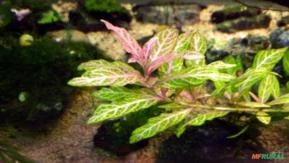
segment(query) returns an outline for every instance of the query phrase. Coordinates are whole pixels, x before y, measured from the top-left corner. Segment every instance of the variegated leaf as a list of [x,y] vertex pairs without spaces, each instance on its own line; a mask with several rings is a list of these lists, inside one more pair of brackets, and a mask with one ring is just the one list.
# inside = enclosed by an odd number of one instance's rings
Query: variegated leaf
[[[204,56],[206,52],[208,47],[207,42],[207,41],[204,36],[201,35],[197,32],[195,32],[193,36],[192,44],[193,50],[192,48],[192,52],[195,52],[191,54],[194,55],[202,55]],[[200,61],[199,60],[197,61],[186,60],[186,62],[185,62],[187,66],[204,65],[205,63],[205,59],[204,59]]]
[[218,81],[229,81],[235,78],[234,76],[227,74],[218,72],[218,71],[208,66],[207,67],[203,67],[195,68],[194,69],[190,68],[185,69],[180,72],[174,74],[174,73],[167,77],[167,81],[165,85],[167,87],[176,88],[180,88],[184,86],[186,87],[189,85],[197,85],[202,83],[207,80]]
[[135,39],[128,33],[126,29],[118,27],[113,25],[107,21],[103,20],[101,20],[106,26],[109,29],[115,32],[116,35],[118,40],[119,40],[123,47],[124,47],[125,51],[131,54],[132,54],[132,59],[133,57],[136,61],[141,59],[142,58],[141,53],[142,53],[142,49]]
[[89,119],[87,123],[90,124],[95,124],[100,123],[104,121],[119,118],[128,114],[135,112],[151,107],[151,106],[156,104],[159,100],[159,99],[153,96],[149,95],[144,95],[142,96],[137,96],[123,99],[122,101],[118,101],[110,104],[102,104],[98,106],[93,114]]
[[[177,53],[184,53],[181,55],[186,55],[186,52],[194,50],[193,49],[192,44],[194,33],[190,32],[188,32],[186,33],[180,34],[178,37],[178,39],[173,51]],[[174,60],[169,63],[165,64],[161,67],[160,66],[159,73],[162,75],[167,74],[173,72],[177,72],[183,69],[184,64],[184,60],[181,58],[179,58]]]
[[183,121],[190,111],[190,109],[185,109],[187,110],[184,110],[177,112],[165,114],[160,115],[160,116],[149,119],[149,121],[144,125],[140,127],[133,131],[132,135],[130,139],[130,143],[135,143],[141,140],[149,138],[174,126],[178,124],[182,121]]
[[146,60],[148,60],[151,53],[154,47],[158,40],[156,37],[152,37],[148,42],[146,42],[142,49],[142,53],[144,54],[142,54]]
[[174,29],[167,29],[160,32],[155,36],[157,39],[157,40],[153,49],[150,55],[150,61],[152,62],[156,60],[160,57],[164,55],[172,54],[173,51],[175,47],[177,40],[178,35],[178,31]]
[[[161,56],[154,61],[152,61],[149,65],[148,72],[146,73],[150,74],[155,70],[166,63],[170,64],[169,65],[173,63],[173,60],[177,58],[178,56],[179,58],[179,54],[177,53],[171,53],[173,54],[169,54]],[[173,69],[173,67],[168,67],[171,69]]]
[[167,110],[173,110],[177,109],[184,108],[184,105],[179,104],[175,103],[167,103],[169,104],[164,104],[159,106],[159,108],[163,108]]
[[267,105],[262,103],[247,101],[249,102],[238,102],[237,105],[245,107],[258,108],[269,108],[270,106],[271,105]]
[[213,81],[215,89],[214,90],[212,93],[213,96],[223,96],[223,94],[226,89],[226,85],[228,84],[222,81]]
[[265,112],[259,111],[258,113],[257,111],[256,117],[258,120],[264,124],[268,125],[270,123],[271,119],[270,115]]
[[279,82],[277,78],[274,74],[269,74],[263,79],[262,79],[258,88],[258,96],[263,104],[264,103],[269,99],[271,95],[275,98],[277,98],[280,94],[280,87]]
[[283,95],[272,101],[266,104],[271,105],[275,105],[288,104],[289,102],[289,94],[284,94],[286,95]]
[[204,113],[200,113],[192,117],[186,122],[179,126],[178,127],[176,130],[176,134],[178,137],[182,135],[185,130],[187,126],[200,126],[204,124],[207,121],[213,120],[213,119],[222,117],[228,114],[228,112],[216,111],[210,111],[212,112]]
[[223,60],[225,63],[237,65],[235,67],[227,69],[224,71],[226,72],[233,75],[236,75],[238,71],[242,71],[243,73],[244,67],[243,69],[242,61],[240,56],[239,54],[236,58],[231,55],[228,56]]
[[236,67],[236,65],[235,64],[231,64],[225,63],[221,61],[218,61],[214,62],[208,65],[209,66],[215,69],[221,70],[226,69],[228,69]]
[[109,88],[103,88],[93,93],[94,96],[98,99],[108,101],[118,101],[126,99],[126,98],[139,97],[150,94],[152,94],[151,90],[147,89],[130,89],[123,87],[113,87]]
[[[173,50],[174,52],[179,53],[184,53],[188,51],[192,51],[193,47],[192,46],[193,34],[192,32],[189,32],[181,34],[178,37],[177,42]],[[160,67],[159,72],[162,75],[167,74],[173,72],[177,72],[181,70],[182,70],[184,62],[185,61],[181,58],[179,58],[174,60],[169,63],[165,64],[164,65]]]
[[257,69],[248,69],[241,77],[237,78],[233,81],[232,81],[231,85],[232,87],[237,89],[241,95],[245,94],[250,90],[252,86],[265,77],[270,72],[267,69],[263,68],[259,68]]
[[288,53],[288,48],[284,48],[280,49],[274,49],[259,51],[255,57],[254,60],[252,68],[258,68],[262,67],[268,69],[268,70],[272,70],[279,61],[281,60],[285,53]]
[[283,69],[287,76],[289,76],[289,58],[288,49],[287,52],[283,57],[282,61],[283,67]]
[[115,62],[110,62],[103,60],[97,60],[93,61],[89,61],[89,63],[85,63],[81,64],[79,69],[86,69],[87,71],[80,77],[73,78],[73,79],[68,82],[69,85],[76,86],[123,86],[128,84],[132,84],[138,82],[142,80],[140,73],[128,65],[122,62],[117,61]]

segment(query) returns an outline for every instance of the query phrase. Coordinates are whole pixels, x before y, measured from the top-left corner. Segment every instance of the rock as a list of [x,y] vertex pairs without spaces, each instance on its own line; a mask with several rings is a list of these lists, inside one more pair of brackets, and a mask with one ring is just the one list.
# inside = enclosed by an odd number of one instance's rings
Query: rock
[[96,31],[106,31],[107,29],[103,23],[98,20],[96,20],[86,13],[85,13],[80,10],[78,11],[71,11],[69,14],[69,18],[70,22],[75,28],[76,29],[82,31],[86,33]]
[[152,6],[147,5],[145,6],[138,6],[134,7],[133,11],[135,11],[137,20],[144,22],[154,23],[166,25],[188,25],[196,23],[199,19],[199,13],[201,9],[202,8],[198,5],[193,4],[189,5],[172,5]]
[[231,20],[242,17],[252,17],[260,14],[262,10],[254,8],[249,8],[245,6],[241,5],[233,5],[235,6],[230,6],[225,8],[225,9],[213,12],[213,13],[211,16],[211,22],[214,23],[220,23],[229,20]]
[[184,133],[181,137],[178,138],[174,136],[163,142],[160,148],[157,162],[162,163],[192,162],[237,162],[246,161],[251,159],[251,155],[257,151],[261,153],[265,153],[267,151],[256,143],[248,142],[249,137],[244,134],[236,138],[232,139],[228,139],[227,137],[236,133],[240,130],[237,126],[231,125],[225,122],[219,121],[213,121],[199,128],[192,128]]
[[224,40],[215,40],[212,46],[207,50],[206,54],[206,58],[209,63],[218,60],[220,60],[229,55],[243,55],[246,59],[252,61],[253,57],[259,50],[263,50],[268,48],[270,44],[269,38],[268,38],[264,36],[253,35],[249,35],[243,38],[235,38],[228,40],[230,41]]
[[77,9],[77,3],[75,2],[65,2],[61,0],[56,3],[51,5],[52,9],[56,11],[61,17],[63,22],[69,22],[69,12]]
[[88,32],[87,35],[91,44],[97,46],[97,48],[104,52],[105,58],[115,60],[125,60],[126,58],[126,54],[122,46],[118,40],[116,38],[113,33],[109,32]]
[[86,18],[87,23],[88,27],[90,25],[94,25],[99,23],[100,19],[104,19],[110,22],[115,25],[123,27],[127,27],[129,23],[132,19],[132,17],[127,9],[120,4],[117,0],[105,0],[107,1],[99,0],[86,0],[83,2],[78,4],[80,5],[80,6],[87,15],[84,16],[90,18],[89,22]]
[[55,41],[60,42],[67,41],[78,42],[82,42],[89,43],[89,40],[85,33],[82,32],[77,30],[60,30],[56,31],[48,32],[47,35],[53,38]]
[[210,63],[217,60],[220,60],[229,55],[230,55],[231,51],[230,52],[231,46],[230,41],[224,40],[214,40],[210,48],[209,47],[206,53],[206,59],[208,63]]
[[266,49],[269,47],[270,43],[269,38],[264,36],[250,35],[248,35],[248,36],[240,40],[240,44],[249,48],[250,50],[255,52]]
[[272,45],[272,48],[279,48],[288,47],[289,45],[289,31],[279,28],[275,30],[270,33],[270,41]]
[[246,18],[244,17],[229,21],[227,21],[220,23],[216,25],[216,29],[222,32],[230,33],[235,32],[242,30],[247,30],[261,28],[265,28],[269,27],[271,19],[271,17],[267,15],[261,15],[254,17],[250,18]]
[[279,27],[288,25],[289,23],[289,15],[282,17],[281,20],[278,21],[277,24]]

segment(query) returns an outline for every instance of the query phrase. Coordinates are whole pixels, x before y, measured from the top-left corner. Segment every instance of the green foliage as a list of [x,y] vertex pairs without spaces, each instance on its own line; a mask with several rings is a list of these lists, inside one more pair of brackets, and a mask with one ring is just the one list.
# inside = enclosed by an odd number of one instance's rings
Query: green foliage
[[91,12],[107,12],[109,13],[118,12],[122,13],[127,12],[125,8],[121,6],[118,0],[85,0],[85,4],[84,5],[86,10],[90,11]]
[[4,28],[5,27],[10,23],[11,23],[13,16],[11,10],[10,12],[10,7],[11,7],[8,3],[2,2],[0,2],[0,29]]
[[42,13],[42,15],[39,21],[37,22],[40,24],[47,24],[54,23],[60,21],[61,21],[61,17],[57,12],[53,10],[49,10],[49,11]]
[[135,70],[130,66],[125,63],[117,61],[112,63],[104,60],[98,60],[94,61],[90,61],[86,63],[81,64],[78,68],[80,70],[86,70],[84,74],[80,77],[79,78],[75,78],[69,82],[70,85],[75,86],[123,86],[129,84],[133,84],[140,81],[141,77],[139,72]]
[[[161,114],[149,118],[147,122],[134,130],[130,138],[130,143],[134,143],[154,136],[167,130],[173,131],[178,137],[190,126],[200,126],[209,121],[227,116],[231,112],[247,112],[253,115],[261,122],[265,124],[270,124],[274,112],[281,113],[289,112],[288,108],[289,98],[288,94],[282,95],[281,86],[278,80],[278,74],[272,71],[276,64],[283,58],[288,55],[288,48],[259,51],[254,60],[253,66],[244,71],[240,58],[228,57],[224,61],[218,61],[208,64],[205,63],[205,54],[207,46],[205,38],[196,32],[190,32],[179,35],[175,29],[167,29],[158,33],[152,38],[142,47],[135,41],[125,29],[114,26],[108,22],[103,20],[108,29],[114,31],[124,47],[125,50],[130,54],[129,63],[136,62],[143,69],[140,71],[129,65],[118,61],[114,62],[110,62],[102,60],[95,60],[84,63],[79,66],[79,70],[85,71],[81,77],[77,77],[70,80],[69,84],[75,86],[109,86],[99,90],[94,93],[95,97],[105,102],[104,104],[100,104],[88,121],[89,124],[99,124],[106,121],[119,119],[150,108],[152,106],[160,110]],[[215,88],[209,89],[206,87],[209,83],[213,83]]]
[[10,121],[39,120],[43,121],[53,119],[50,117],[58,114],[63,109],[63,105],[72,89],[65,83],[77,72],[76,69],[78,64],[84,61],[96,58],[99,53],[96,49],[92,49],[90,45],[85,44],[68,42],[64,44],[59,44],[48,38],[34,38],[34,42],[30,46],[24,47],[20,45],[17,38],[6,37],[0,39],[0,107],[2,111],[0,115],[1,122],[6,120]]
[[285,54],[282,61],[283,65],[283,69],[286,75],[289,76],[289,55],[287,54],[286,56]]

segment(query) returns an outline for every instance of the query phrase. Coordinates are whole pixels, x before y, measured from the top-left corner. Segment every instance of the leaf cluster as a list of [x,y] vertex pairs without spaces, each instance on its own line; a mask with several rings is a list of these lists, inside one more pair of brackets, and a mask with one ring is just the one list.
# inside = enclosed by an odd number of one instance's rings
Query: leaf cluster
[[[203,36],[196,32],[190,32],[179,34],[177,30],[173,29],[167,29],[160,32],[153,37],[141,47],[138,43],[125,29],[117,27],[106,21],[102,20],[106,27],[114,32],[126,51],[130,56],[128,62],[139,64],[143,71],[137,70],[129,64],[120,61],[110,62],[103,60],[95,60],[83,63],[77,68],[85,72],[79,77],[74,78],[69,81],[69,85],[82,87],[87,86],[107,86],[94,93],[95,97],[105,102],[97,107],[92,116],[88,119],[88,124],[99,124],[109,120],[118,119],[127,115],[155,106],[160,109],[164,110],[160,115],[150,118],[147,123],[134,130],[130,139],[130,143],[134,143],[149,138],[167,130],[172,130],[178,137],[182,134],[188,126],[198,126],[202,125],[207,121],[226,116],[231,112],[248,112],[254,115],[263,123],[267,124],[271,121],[270,112],[288,112],[287,105],[289,98],[288,94],[282,95],[278,78],[278,74],[271,71],[282,58],[284,63],[287,67],[288,57],[288,48],[259,51],[254,60],[253,66],[241,74],[239,72],[243,69],[238,59],[232,57],[224,60],[206,64],[205,59],[205,53],[207,49],[207,41]],[[215,87],[210,89],[206,86],[211,83]],[[128,87],[128,85],[136,85],[136,87]],[[258,87],[256,96],[255,87]]]

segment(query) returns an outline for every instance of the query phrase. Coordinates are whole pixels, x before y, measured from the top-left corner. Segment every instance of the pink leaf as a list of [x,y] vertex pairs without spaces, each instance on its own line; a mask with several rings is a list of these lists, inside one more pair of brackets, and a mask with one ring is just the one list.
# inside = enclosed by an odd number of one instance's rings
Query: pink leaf
[[105,20],[101,20],[106,26],[109,29],[115,32],[116,35],[118,39],[121,43],[125,50],[127,52],[131,54],[133,59],[130,61],[138,61],[142,59],[143,58],[142,54],[142,50],[140,46],[135,39],[131,37],[131,36],[127,31],[126,29],[118,27],[113,25],[107,21]]
[[169,54],[161,56],[154,61],[152,62],[151,63],[148,69],[148,74],[152,73],[152,72],[165,63],[167,63],[181,56],[179,55],[181,54],[176,53],[173,53]]
[[149,56],[157,41],[157,39],[158,38],[154,37],[152,38],[147,42],[145,44],[142,49],[142,53],[145,59],[149,59]]
[[12,8],[11,11],[12,12],[15,14],[18,21],[22,21],[25,17],[31,13],[31,10],[29,9],[21,9],[19,10]]

